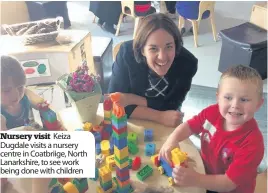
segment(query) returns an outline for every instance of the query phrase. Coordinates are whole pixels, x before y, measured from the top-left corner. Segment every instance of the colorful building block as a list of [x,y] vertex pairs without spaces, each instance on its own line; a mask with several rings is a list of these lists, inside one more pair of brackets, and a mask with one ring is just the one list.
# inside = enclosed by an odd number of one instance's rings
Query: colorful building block
[[115,139],[114,140],[114,144],[117,148],[121,150],[122,149],[127,146],[127,138],[123,138],[119,140],[114,137]]
[[113,104],[113,103],[109,97],[108,97],[104,99],[103,106],[104,111],[111,111]]
[[114,155],[109,155],[111,156],[107,156],[106,159],[106,164],[109,168],[111,171],[115,170],[115,166],[116,167]]
[[77,179],[79,183],[79,186],[77,186],[79,191],[79,193],[85,193],[88,189],[88,179],[86,178],[79,178],[81,179]]
[[93,127],[92,123],[86,122],[83,127],[84,131],[92,131]]
[[121,134],[127,132],[127,127],[123,127],[119,129],[113,126],[112,125],[112,129],[115,133],[116,131],[116,134],[120,135]]
[[135,157],[132,163],[132,170],[138,170],[140,168],[141,164],[141,158],[139,157]]
[[136,144],[132,142],[128,142],[128,145],[129,153],[133,155],[137,154],[139,150],[137,145]]
[[99,174],[100,180],[104,183],[112,180],[112,175],[111,171],[108,166],[104,166],[99,169]]
[[101,148],[99,143],[96,143],[95,147],[96,145],[96,153],[98,156],[101,152]]
[[104,156],[106,156],[110,155],[110,144],[109,140],[103,140],[103,142],[102,140],[100,144],[101,148],[101,151]]
[[149,142],[153,141],[153,130],[151,129],[145,129],[144,132],[144,142]]
[[67,182],[63,187],[64,191],[67,193],[79,193],[79,192],[76,186],[70,182]]
[[187,160],[188,156],[186,152],[182,152],[179,148],[174,148],[171,152],[172,163],[175,165],[179,165],[183,163]]
[[129,159],[129,169],[132,169],[132,163],[133,161],[130,157]]
[[40,116],[45,120],[51,123],[55,122],[57,120],[57,116],[56,114],[53,110],[49,109],[45,110],[47,111],[40,111]]
[[145,146],[145,155],[147,156],[151,156],[155,154],[156,149],[156,145],[153,143],[147,143]]
[[129,153],[128,152],[128,147],[126,147],[120,150],[115,146],[114,149],[114,153],[116,157],[120,159],[120,160],[125,158],[128,157]]
[[101,141],[101,134],[98,132],[94,132],[93,134],[95,138],[95,143],[100,143]]
[[127,138],[129,142],[133,142],[135,144],[139,143],[138,142],[138,137],[137,133],[132,132],[128,133],[128,134]]
[[152,175],[153,171],[153,170],[149,165],[145,165],[140,171],[138,171],[136,175],[139,180],[143,181],[151,175]]
[[118,129],[122,128],[127,126],[127,117],[126,115],[122,117],[118,118],[114,115],[112,113],[111,119],[112,121],[112,125]]

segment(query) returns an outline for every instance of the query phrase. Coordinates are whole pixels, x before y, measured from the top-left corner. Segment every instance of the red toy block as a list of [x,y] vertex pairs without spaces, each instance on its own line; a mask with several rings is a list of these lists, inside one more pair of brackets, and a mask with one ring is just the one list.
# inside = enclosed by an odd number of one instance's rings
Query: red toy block
[[132,170],[138,170],[140,168],[141,164],[141,158],[139,157],[135,157],[135,158],[132,163]]
[[104,111],[110,111],[112,108],[112,104],[113,104],[110,98],[108,98],[104,100],[103,107]]
[[60,125],[58,121],[56,121],[52,123],[51,123],[47,121],[45,119],[43,123],[45,128],[52,131],[59,130],[61,125],[61,123]]
[[119,135],[123,133],[127,132],[127,126],[124,127],[119,129],[119,131],[116,127],[112,126],[113,131],[115,132]]
[[104,130],[102,130],[101,133],[101,139],[104,140],[109,140],[110,138],[110,134]]
[[154,165],[157,167],[161,166],[160,165],[159,157],[157,156],[155,157],[154,158]]
[[119,172],[119,170],[116,170],[116,175],[120,177],[121,178],[125,178],[123,177],[129,176],[129,170],[126,170],[122,172]]

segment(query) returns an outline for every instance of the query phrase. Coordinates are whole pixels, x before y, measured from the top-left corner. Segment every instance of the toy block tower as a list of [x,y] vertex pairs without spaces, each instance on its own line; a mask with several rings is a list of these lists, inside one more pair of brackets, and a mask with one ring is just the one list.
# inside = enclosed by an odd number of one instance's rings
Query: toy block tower
[[38,104],[38,108],[40,113],[41,120],[44,128],[51,131],[58,131],[62,130],[61,125],[57,119],[57,115],[56,114],[53,110],[49,108],[49,104],[47,102],[43,102],[45,103]]
[[117,186],[116,191],[116,192],[121,193],[128,193],[132,192],[132,188],[130,184],[129,165],[129,155],[127,143],[127,117],[123,108],[119,106],[114,102],[117,102],[113,100],[117,97],[111,97],[113,102],[112,121],[113,134],[112,134],[114,145],[114,156],[116,168],[116,175],[115,182]]
[[97,193],[111,193],[113,191],[112,174],[112,173],[108,166],[105,166],[99,169],[100,184],[101,185],[97,187]]
[[105,97],[103,105],[104,114],[103,129],[101,133],[102,139],[102,140],[106,140],[109,139],[112,133],[112,127],[111,118],[112,102],[110,98],[109,97]]

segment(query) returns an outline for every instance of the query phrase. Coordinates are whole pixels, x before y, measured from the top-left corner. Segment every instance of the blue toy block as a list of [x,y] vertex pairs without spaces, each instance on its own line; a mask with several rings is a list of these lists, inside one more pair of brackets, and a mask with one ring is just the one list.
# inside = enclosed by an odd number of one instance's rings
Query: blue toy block
[[123,138],[118,140],[116,138],[114,141],[114,145],[120,150],[126,147],[127,147],[127,138]]
[[144,132],[144,142],[149,142],[153,141],[153,130],[151,129],[145,129]]
[[110,189],[111,187],[112,189],[112,180],[109,182],[103,183],[101,179],[100,181],[100,185],[104,191],[106,191]]
[[95,138],[95,143],[100,143],[101,139],[101,134],[98,132],[97,132],[93,133],[93,134]]
[[110,123],[109,125],[105,125],[104,130],[108,132],[110,135],[112,131],[112,125]]
[[85,130],[81,128],[77,128],[77,129],[74,130],[76,131],[83,131]]
[[130,180],[130,178],[129,174],[121,178],[122,177],[118,176],[116,177],[122,182],[127,181],[129,178]]
[[153,143],[147,143],[145,147],[145,155],[148,156],[153,156],[155,153],[156,149],[156,145]]
[[160,164],[163,168],[164,170],[164,174],[169,177],[172,177],[172,173],[173,169],[166,160],[163,160],[165,159],[161,157],[160,160]]
[[96,143],[96,153],[98,156],[101,152],[101,148],[99,143]]
[[51,123],[55,122],[57,120],[57,116],[55,112],[50,109],[46,110],[48,111],[40,111],[40,116],[45,120]]

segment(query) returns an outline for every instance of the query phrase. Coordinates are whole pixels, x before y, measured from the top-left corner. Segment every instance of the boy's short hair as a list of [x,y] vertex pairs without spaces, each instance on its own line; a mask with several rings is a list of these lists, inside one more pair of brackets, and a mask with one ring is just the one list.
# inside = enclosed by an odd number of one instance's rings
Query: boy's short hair
[[26,83],[26,76],[24,71],[19,61],[15,58],[11,56],[3,55],[1,55],[0,72],[1,70],[1,87],[5,84],[9,77],[11,77],[13,82],[16,86],[19,85],[25,85]]
[[237,65],[227,69],[221,76],[218,87],[219,89],[222,80],[229,77],[234,78],[236,78],[242,81],[249,81],[254,83],[255,84],[256,84],[258,90],[261,96],[263,93],[263,82],[261,77],[259,73],[254,69],[248,66],[241,65]]

